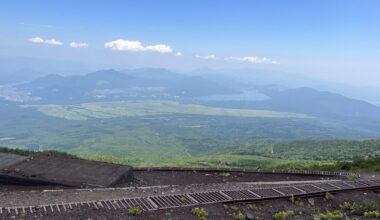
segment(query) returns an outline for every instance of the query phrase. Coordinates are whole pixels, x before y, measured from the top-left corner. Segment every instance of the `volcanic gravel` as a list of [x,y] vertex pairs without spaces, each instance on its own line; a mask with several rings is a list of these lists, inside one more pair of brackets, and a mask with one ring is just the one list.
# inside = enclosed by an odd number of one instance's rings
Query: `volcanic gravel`
[[[339,205],[345,202],[353,202],[360,203],[366,201],[380,201],[380,195],[379,191],[373,190],[364,190],[362,191],[347,191],[334,194],[335,198],[327,202],[323,197],[307,197],[301,198],[305,205],[303,206],[298,206],[291,203],[286,199],[282,199],[262,201],[251,203],[227,204],[217,204],[197,206],[204,208],[208,214],[208,220],[230,220],[234,219],[233,212],[228,206],[235,205],[244,215],[250,211],[256,220],[264,220],[273,219],[274,214],[281,211],[293,210],[295,215],[286,219],[311,220],[315,219],[314,215],[320,212],[340,210]],[[0,216],[0,219],[23,219],[27,220],[32,219],[51,220],[49,219],[61,220],[65,220],[69,219],[74,220],[105,220],[112,219],[155,220],[195,220],[199,219],[192,214],[192,207],[180,208],[144,212],[138,216],[132,216],[128,215],[128,210],[122,209],[108,211],[104,209],[97,210],[94,208],[76,208],[63,212],[45,213],[37,211],[32,215],[21,215],[17,217],[13,215],[6,215]],[[343,214],[353,219],[367,219],[347,211]],[[257,209],[253,211],[247,210],[248,204],[255,204]]]

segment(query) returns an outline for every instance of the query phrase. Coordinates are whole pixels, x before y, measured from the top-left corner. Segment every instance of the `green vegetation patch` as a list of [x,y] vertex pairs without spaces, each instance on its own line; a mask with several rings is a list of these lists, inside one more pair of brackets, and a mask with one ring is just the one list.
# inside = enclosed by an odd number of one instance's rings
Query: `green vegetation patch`
[[326,192],[324,196],[324,200],[329,201],[333,200],[335,198],[334,195],[330,194],[332,193]]
[[192,211],[193,215],[197,216],[200,220],[207,220],[208,215],[207,211],[203,208],[196,207],[192,209]]
[[290,197],[289,196],[289,201],[293,204],[299,206],[304,206],[304,202],[300,199],[296,197],[293,195]]
[[128,209],[128,215],[135,216],[141,215],[142,211],[139,207],[132,207]]
[[221,177],[230,177],[231,175],[231,174],[227,172],[224,172],[217,174]]
[[274,214],[273,217],[276,220],[284,220],[294,215],[294,211],[292,210],[288,210],[286,211],[282,211]]
[[316,220],[317,219],[324,220],[336,220],[343,219],[344,215],[341,211],[338,210],[333,212],[328,211],[324,213],[320,213],[315,215]]
[[[280,142],[269,144],[248,146],[240,149],[241,154],[254,154],[268,157],[289,159],[302,160],[348,160],[361,159],[367,157],[373,157],[380,156],[380,140],[368,140],[364,141],[344,140],[303,140],[299,141]],[[360,167],[360,164],[356,165]]]
[[380,212],[380,202],[370,201],[366,201],[364,202],[359,204],[355,204],[353,207],[353,210],[355,214],[360,215],[364,215],[367,211],[367,213],[372,212]]
[[380,211],[366,211],[368,212],[364,212],[364,216],[368,218],[380,218]]

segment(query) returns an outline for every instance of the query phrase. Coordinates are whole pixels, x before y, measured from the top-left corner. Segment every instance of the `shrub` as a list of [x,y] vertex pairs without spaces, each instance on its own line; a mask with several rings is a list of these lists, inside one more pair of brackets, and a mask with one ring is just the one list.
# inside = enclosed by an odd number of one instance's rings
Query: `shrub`
[[233,214],[233,218],[236,220],[245,220],[245,218],[244,213],[243,215],[241,211],[239,211],[234,213]]
[[199,208],[197,207],[192,209],[192,213],[196,216],[201,220],[207,220],[208,214],[204,208]]
[[337,210],[337,211],[332,212],[320,213],[315,216],[317,218],[323,220],[335,220],[342,219],[344,216],[342,212]]
[[360,204],[355,204],[353,208],[354,213],[358,215],[364,215],[365,212],[380,211],[380,203],[375,202],[371,201],[366,201]]
[[344,202],[338,206],[340,207],[340,208],[344,210],[352,211],[354,209],[355,205],[355,203],[345,202]]
[[334,197],[331,193],[327,192],[326,191],[324,198],[326,201],[329,201],[334,199]]
[[234,205],[230,205],[232,206],[227,206],[227,208],[234,212],[238,212],[239,211],[239,207]]
[[240,210],[238,206],[232,205],[228,206],[230,205],[224,205],[225,208],[232,212],[232,215],[234,219],[239,220],[244,220],[245,218],[245,217]]
[[293,194],[290,198],[289,196],[289,201],[293,204],[299,206],[303,206],[304,205],[303,201],[298,198],[294,197],[294,196]]
[[290,210],[286,210],[288,211],[284,211],[276,213],[273,216],[273,218],[277,220],[285,220],[285,219],[294,215],[294,211]]
[[253,211],[257,210],[257,208],[255,204],[249,204],[246,206],[246,210]]
[[137,216],[141,214],[142,212],[142,210],[138,207],[132,207],[128,209],[128,215],[135,216]]

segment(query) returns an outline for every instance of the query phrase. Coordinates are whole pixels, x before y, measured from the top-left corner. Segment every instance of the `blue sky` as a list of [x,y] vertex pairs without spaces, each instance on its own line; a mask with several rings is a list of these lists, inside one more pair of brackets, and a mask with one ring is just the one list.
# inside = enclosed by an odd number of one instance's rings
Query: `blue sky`
[[349,83],[368,85],[380,84],[380,1],[352,0],[316,1],[278,0],[256,1],[252,0],[242,1],[205,0],[173,1],[144,0],[126,1],[61,1],[5,0],[0,2],[0,56],[22,56],[76,61],[112,67],[165,67],[175,69],[189,70],[199,68],[265,68],[297,73],[316,78]]

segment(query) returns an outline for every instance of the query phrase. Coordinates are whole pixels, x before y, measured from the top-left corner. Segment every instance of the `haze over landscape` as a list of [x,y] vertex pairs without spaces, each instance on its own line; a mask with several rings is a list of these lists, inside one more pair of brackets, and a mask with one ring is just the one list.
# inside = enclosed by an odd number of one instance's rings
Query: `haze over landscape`
[[227,1],[107,1],[94,3],[90,1],[56,1],[2,1],[0,9],[0,146],[42,151],[52,149],[67,152],[87,158],[125,163],[137,166],[166,165],[183,166],[255,166],[259,164],[271,167],[287,163],[328,164],[332,162],[375,157],[380,155],[380,81],[379,6],[378,1],[280,1],[275,3],[268,1],[241,1],[237,4]]
[[142,0],[53,0],[2,0],[0,4],[0,219],[45,220],[115,220],[218,220],[222,219],[241,220],[339,220],[380,219],[380,1],[376,0]]

